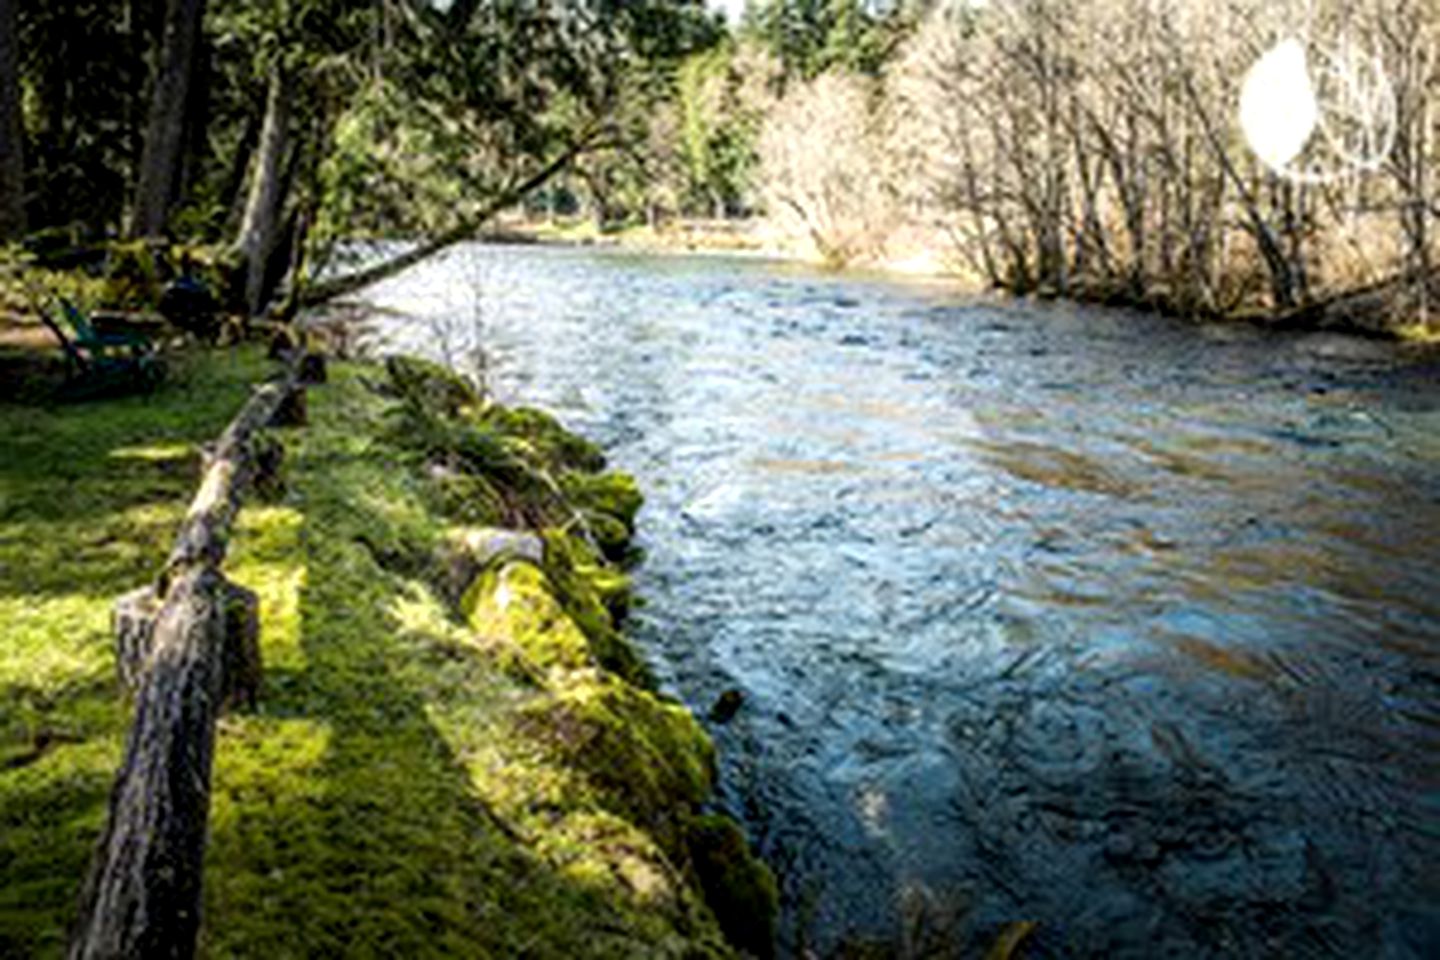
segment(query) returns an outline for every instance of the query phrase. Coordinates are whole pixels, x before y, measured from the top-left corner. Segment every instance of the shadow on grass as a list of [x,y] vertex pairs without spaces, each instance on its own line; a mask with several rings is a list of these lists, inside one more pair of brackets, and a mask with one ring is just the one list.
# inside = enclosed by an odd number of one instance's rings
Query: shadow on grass
[[320,547],[300,606],[305,670],[268,673],[264,716],[237,719],[226,731],[210,861],[206,948],[212,955],[374,955],[379,956],[524,955],[533,931],[511,929],[523,887],[543,889],[544,873],[512,848],[490,812],[470,788],[468,774],[427,717],[426,700],[406,682],[393,660],[407,655],[395,647],[398,625],[358,597],[327,595],[346,586],[312,582],[324,577],[328,548]]
[[[291,491],[281,504],[246,503],[226,571],[261,595],[266,677],[260,712],[222,718],[214,781],[202,951],[207,956],[710,956],[725,953],[709,917],[679,885],[642,829],[600,808],[583,781],[513,729],[517,709],[541,693],[499,672],[419,584],[375,562],[375,545],[397,551],[424,540],[427,519],[400,471],[372,457],[363,429],[321,402],[321,428],[297,433],[290,465]],[[227,365],[217,361],[154,396],[44,410],[0,404],[0,521],[0,786],[0,956],[60,956],[104,808],[131,710],[114,685],[108,619],[113,597],[151,577],[165,554],[194,483],[194,446],[215,436],[265,369],[258,356]]]
[[151,395],[122,397],[61,405],[0,404],[0,590],[5,596],[83,593],[111,597],[150,577],[168,544],[198,478],[198,446],[215,438],[248,395],[250,385],[268,374],[268,366],[257,349],[209,351],[173,361],[180,373]]
[[[649,877],[635,864],[660,858],[641,830],[568,791],[572,774],[514,731],[516,711],[540,692],[506,676],[456,625],[423,585],[379,564],[374,547],[423,535],[404,471],[374,455],[362,424],[325,410],[330,398],[312,399],[312,425],[291,453],[291,495],[267,520],[262,514],[236,542],[232,575],[273,605],[262,631],[267,674],[260,713],[226,718],[219,745],[207,866],[203,952],[210,956],[714,956],[726,953],[710,920],[673,877]],[[607,844],[634,846],[611,857],[596,851]],[[276,594],[294,591],[293,608]]]
[[103,820],[105,803],[130,713],[115,683],[109,621],[113,598],[153,577],[171,544],[196,481],[199,445],[215,438],[248,394],[250,384],[269,373],[260,349],[243,349],[192,353],[171,363],[178,375],[151,396],[134,396],[63,405],[0,402],[0,701],[0,956],[51,956],[61,954],[77,888]]

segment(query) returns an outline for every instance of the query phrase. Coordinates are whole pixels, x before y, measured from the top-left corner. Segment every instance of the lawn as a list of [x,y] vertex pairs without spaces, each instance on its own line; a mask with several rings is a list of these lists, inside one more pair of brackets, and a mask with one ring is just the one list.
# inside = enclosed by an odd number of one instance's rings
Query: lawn
[[72,913],[75,891],[103,817],[105,800],[129,717],[115,679],[109,620],[113,598],[153,576],[168,550],[198,476],[199,444],[217,435],[267,367],[258,349],[221,350],[175,361],[173,378],[155,394],[73,405],[0,405],[0,750],[0,955],[58,954]]
[[[217,748],[201,949],[207,956],[726,956],[731,952],[699,890],[728,903],[731,938],[765,940],[768,882],[728,830],[698,811],[709,785],[709,743],[685,710],[606,665],[615,630],[596,598],[618,574],[557,530],[545,533],[561,561],[484,577],[460,609],[441,598],[429,559],[451,528],[431,479],[388,435],[393,404],[366,385],[384,374],[375,367],[336,365],[329,385],[311,391],[309,426],[281,432],[288,451],[284,494],[243,509],[225,572],[260,595],[265,679],[259,710],[222,718]],[[129,717],[114,674],[108,619],[112,598],[154,575],[198,476],[198,445],[217,434],[266,367],[258,352],[247,348],[197,355],[155,396],[49,409],[0,405],[0,759],[0,955],[60,955]],[[505,415],[506,428],[531,432],[505,441],[533,451],[544,446],[531,417]],[[536,589],[511,604],[521,582]]]

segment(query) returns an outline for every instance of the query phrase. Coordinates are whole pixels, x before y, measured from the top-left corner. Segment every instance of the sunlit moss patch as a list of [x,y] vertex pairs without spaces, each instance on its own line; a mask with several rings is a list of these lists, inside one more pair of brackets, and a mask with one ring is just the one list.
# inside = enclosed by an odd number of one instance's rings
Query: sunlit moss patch
[[[542,413],[490,407],[452,378],[431,382],[432,367],[410,365],[381,392],[382,370],[339,365],[310,398],[310,426],[284,432],[283,484],[278,498],[248,503],[239,518],[225,570],[260,597],[265,671],[259,708],[222,718],[217,744],[201,950],[206,956],[415,956],[725,957],[734,954],[706,900],[725,902],[724,929],[734,932],[733,902],[752,903],[757,929],[768,930],[774,898],[719,893],[699,806],[710,791],[714,752],[686,709],[656,693],[619,627],[630,604],[630,581],[609,559],[625,553],[641,498],[630,478],[601,474],[600,452]],[[114,596],[151,576],[165,553],[194,480],[193,445],[216,434],[226,418],[218,403],[184,430],[113,432],[78,476],[93,472],[99,519],[86,523],[50,506],[36,489],[30,510],[10,507],[4,556],[43,549],[46,560],[8,568],[0,624],[20,640],[0,653],[0,791],[6,827],[0,839],[0,953],[60,954],[129,713],[114,681],[107,612]],[[477,516],[537,531],[535,560],[503,555],[477,570],[461,604],[440,587],[443,550],[458,526]],[[28,441],[33,462],[60,459],[50,447],[84,431],[53,437],[42,431]],[[738,849],[746,890],[764,873],[741,843]],[[130,478],[115,491],[103,490],[104,475],[119,470]],[[438,498],[436,477],[463,479]],[[398,416],[424,429],[397,433]]]

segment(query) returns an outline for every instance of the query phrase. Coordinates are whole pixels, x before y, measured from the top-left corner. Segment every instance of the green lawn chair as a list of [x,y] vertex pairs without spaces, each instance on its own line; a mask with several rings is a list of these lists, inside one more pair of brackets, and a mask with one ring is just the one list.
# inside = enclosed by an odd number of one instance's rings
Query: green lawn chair
[[86,315],[70,300],[58,297],[59,319],[52,311],[41,309],[41,319],[58,339],[66,359],[66,380],[61,389],[63,395],[74,398],[133,391],[151,392],[164,378],[165,367],[152,341],[140,335],[128,333],[101,333],[96,331]]

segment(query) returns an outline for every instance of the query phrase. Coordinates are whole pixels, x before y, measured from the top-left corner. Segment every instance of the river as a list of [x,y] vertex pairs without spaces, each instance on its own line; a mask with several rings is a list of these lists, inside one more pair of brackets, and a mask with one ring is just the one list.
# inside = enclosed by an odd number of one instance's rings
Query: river
[[741,818],[783,885],[782,955],[974,956],[1024,931],[1027,957],[1438,956],[1440,945],[1440,368],[1390,346],[1327,334],[1267,334],[1242,326],[1200,327],[1125,311],[966,298],[939,286],[834,274],[755,260],[471,245],[372,289],[387,342],[473,369],[481,345],[485,375],[501,399],[540,405],[600,442],[646,491],[635,634],[667,687],[703,715],[724,690],[744,692],[739,715],[713,727],[722,756],[721,804]]

